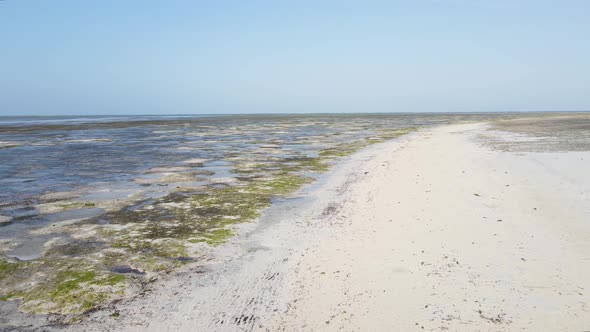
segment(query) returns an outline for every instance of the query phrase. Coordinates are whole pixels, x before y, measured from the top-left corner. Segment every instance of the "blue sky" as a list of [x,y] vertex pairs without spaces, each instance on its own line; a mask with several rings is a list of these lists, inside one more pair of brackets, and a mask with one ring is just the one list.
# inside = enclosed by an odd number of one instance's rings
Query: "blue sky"
[[0,115],[196,113],[323,112],[418,112],[590,110],[590,1],[479,1],[456,0],[442,1],[193,1],[112,0],[90,1],[0,0]]

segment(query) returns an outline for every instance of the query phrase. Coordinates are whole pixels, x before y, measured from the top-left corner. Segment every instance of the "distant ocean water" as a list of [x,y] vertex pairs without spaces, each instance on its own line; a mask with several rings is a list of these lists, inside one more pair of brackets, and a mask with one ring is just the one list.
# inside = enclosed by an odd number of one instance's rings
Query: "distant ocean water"
[[176,119],[197,118],[217,116],[223,116],[221,115],[96,115],[94,116],[0,116],[0,126],[29,125],[52,124],[75,124],[99,122],[119,122],[132,121],[167,120]]

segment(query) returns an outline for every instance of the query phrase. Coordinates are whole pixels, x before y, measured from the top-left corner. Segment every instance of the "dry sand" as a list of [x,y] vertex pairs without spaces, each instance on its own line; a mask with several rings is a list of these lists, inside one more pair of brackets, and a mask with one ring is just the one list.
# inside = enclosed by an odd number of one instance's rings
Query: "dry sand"
[[485,126],[477,124],[448,126],[417,135],[400,150],[380,155],[366,165],[367,176],[351,188],[351,199],[339,213],[341,227],[301,260],[292,292],[295,303],[277,326],[290,331],[402,331],[423,330],[478,331],[590,331],[590,154],[586,152],[568,153],[536,153],[520,154],[492,151],[476,143]]
[[116,318],[108,310],[95,313],[82,325],[73,326],[71,330],[188,331],[282,330],[287,331],[411,331],[434,330],[465,331],[590,331],[590,152],[557,153],[502,152],[487,146],[490,136],[502,133],[486,131],[486,124],[461,124],[423,130],[399,140],[378,145],[357,154],[342,164],[318,185],[309,189],[302,198],[277,205],[266,212],[261,221],[220,249],[220,253],[201,267],[191,267],[161,283],[145,297],[115,306]]

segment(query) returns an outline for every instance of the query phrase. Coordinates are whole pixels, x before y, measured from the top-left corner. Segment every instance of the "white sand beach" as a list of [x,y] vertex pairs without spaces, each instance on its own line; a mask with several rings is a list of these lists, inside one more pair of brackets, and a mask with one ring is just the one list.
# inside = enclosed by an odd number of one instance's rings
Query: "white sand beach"
[[489,141],[504,133],[486,130],[486,123],[443,126],[421,130],[403,138],[374,146],[356,154],[340,165],[323,181],[306,192],[299,201],[271,208],[257,225],[222,248],[223,255],[199,268],[191,268],[171,277],[142,298],[116,306],[116,319],[104,311],[93,314],[75,329],[125,331],[427,331],[581,331],[590,329],[590,156],[587,152],[508,152],[490,148]]
[[365,166],[366,176],[350,188],[350,199],[336,217],[341,221],[337,231],[303,257],[292,289],[293,305],[279,325],[283,330],[338,331],[401,331],[422,330],[479,331],[583,331],[590,327],[590,153],[537,153],[517,154],[492,151],[475,143],[482,125],[455,125],[417,134],[400,149],[380,155]]

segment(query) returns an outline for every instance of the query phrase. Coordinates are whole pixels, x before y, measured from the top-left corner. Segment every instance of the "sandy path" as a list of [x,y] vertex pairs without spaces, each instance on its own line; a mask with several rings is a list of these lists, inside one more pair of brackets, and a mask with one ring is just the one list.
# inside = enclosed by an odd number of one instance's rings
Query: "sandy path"
[[521,154],[493,151],[477,143],[481,123],[441,127],[418,134],[399,150],[384,151],[364,165],[365,178],[348,188],[348,201],[333,217],[337,226],[315,249],[308,250],[297,265],[288,312],[281,316],[275,328],[290,331],[402,331],[422,330],[479,331],[590,331],[590,154],[586,152],[568,153],[531,153]]

